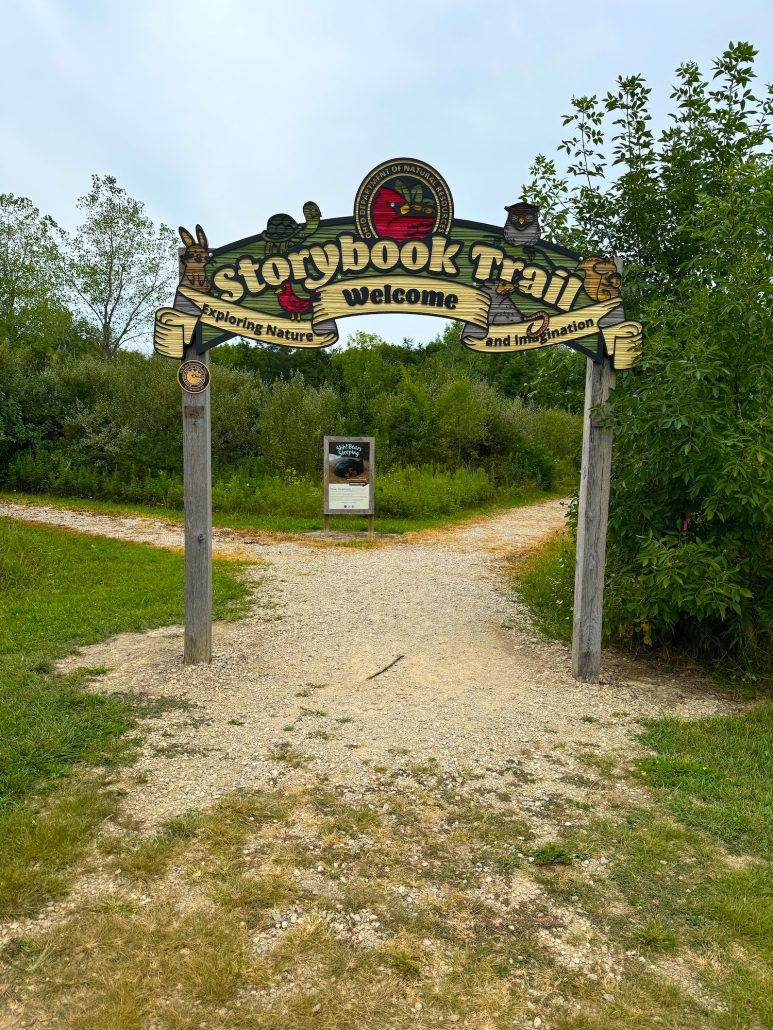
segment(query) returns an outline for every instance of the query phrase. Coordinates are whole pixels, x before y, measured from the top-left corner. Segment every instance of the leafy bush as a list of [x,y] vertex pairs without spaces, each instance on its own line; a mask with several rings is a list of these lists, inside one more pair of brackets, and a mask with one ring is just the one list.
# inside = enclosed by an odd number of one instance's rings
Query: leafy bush
[[703,654],[769,657],[773,628],[773,577],[770,527],[773,523],[773,350],[773,311],[767,242],[773,232],[773,167],[766,161],[751,161],[727,174],[724,197],[703,197],[700,210],[684,222],[682,232],[701,247],[701,261],[684,272],[679,305],[667,302],[652,306],[647,350],[639,369],[615,390],[615,412],[619,425],[612,496],[610,551],[610,609],[619,630],[632,626],[648,643],[674,640]]
[[325,434],[334,435],[338,403],[337,394],[329,387],[307,387],[299,374],[288,381],[278,381],[272,384],[260,417],[259,430],[259,448],[266,469],[271,472],[290,470],[300,475],[317,476],[321,474],[322,460],[322,441]]
[[[21,491],[150,504],[179,510],[183,503],[183,482],[180,474],[161,471],[136,472],[129,476],[74,465],[64,456],[47,452],[28,452],[15,459],[8,473],[7,484]],[[497,485],[484,470],[446,472],[442,470],[409,467],[392,470],[376,475],[376,506],[379,515],[407,518],[455,514],[506,498],[508,489]],[[277,476],[256,473],[247,466],[213,475],[212,508],[218,512],[317,518],[322,512],[322,478],[306,479],[293,473]]]
[[[773,521],[773,294],[770,277],[770,241],[773,236],[773,183],[771,105],[753,94],[755,48],[743,42],[731,44],[715,63],[712,82],[691,61],[678,68],[669,126],[656,137],[649,108],[649,90],[641,76],[621,77],[606,97],[576,97],[565,121],[569,137],[559,147],[570,157],[564,174],[553,161],[538,156],[527,196],[541,205],[541,218],[554,239],[586,252],[622,256],[627,313],[643,322],[646,336],[640,364],[619,375],[612,400],[615,434],[607,558],[608,580],[606,614],[613,635],[650,644],[675,646],[707,658],[769,665],[773,638],[773,582],[771,528]],[[546,384],[537,378],[534,395]]]
[[[567,412],[532,409],[519,398],[507,398],[485,380],[471,377],[465,365],[364,338],[359,345],[335,355],[331,367],[340,385],[309,386],[300,375],[265,383],[253,373],[225,363],[213,365],[212,390],[213,503],[220,511],[317,517],[321,506],[322,436],[328,434],[377,435],[378,501],[382,514],[448,514],[488,503],[519,484],[551,489],[557,478],[577,469],[581,422]],[[132,353],[119,353],[110,364],[91,358],[57,358],[56,367],[31,368],[20,353],[0,363],[0,482],[12,489],[180,507],[182,503],[181,401],[173,363]]]

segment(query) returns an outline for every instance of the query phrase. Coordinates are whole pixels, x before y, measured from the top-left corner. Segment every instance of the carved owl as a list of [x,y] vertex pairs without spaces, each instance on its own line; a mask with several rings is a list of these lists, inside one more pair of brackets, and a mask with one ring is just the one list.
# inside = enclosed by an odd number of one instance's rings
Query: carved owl
[[522,202],[505,207],[508,217],[503,230],[504,239],[510,244],[517,246],[534,246],[538,241],[540,236],[539,217],[539,208],[535,205]]

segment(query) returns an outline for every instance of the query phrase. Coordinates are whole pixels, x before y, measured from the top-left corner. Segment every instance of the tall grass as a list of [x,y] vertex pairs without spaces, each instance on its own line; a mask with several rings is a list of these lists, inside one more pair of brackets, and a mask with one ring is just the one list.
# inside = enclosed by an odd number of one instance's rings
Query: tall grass
[[[180,473],[136,469],[129,473],[109,472],[74,464],[62,455],[48,452],[26,452],[13,461],[7,475],[8,486],[15,490],[91,499],[144,503],[179,510],[183,504],[183,482]],[[379,516],[402,518],[450,515],[507,499],[514,487],[498,483],[483,469],[446,471],[430,467],[407,467],[393,469],[376,475],[376,509]],[[231,514],[317,517],[322,509],[322,476],[316,481],[289,472],[283,475],[267,475],[255,470],[255,463],[245,461],[238,467],[214,472],[212,500],[214,511]],[[551,488],[554,477],[540,466],[530,476],[528,467],[515,480],[519,487]]]

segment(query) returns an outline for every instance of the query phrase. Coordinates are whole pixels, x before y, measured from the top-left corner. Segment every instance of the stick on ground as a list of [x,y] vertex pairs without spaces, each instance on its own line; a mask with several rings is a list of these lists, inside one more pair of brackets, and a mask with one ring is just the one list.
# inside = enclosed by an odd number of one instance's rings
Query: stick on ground
[[367,678],[367,680],[372,680],[379,676],[387,671],[403,658],[406,656],[402,655],[398,655],[395,659],[383,668],[378,671]]

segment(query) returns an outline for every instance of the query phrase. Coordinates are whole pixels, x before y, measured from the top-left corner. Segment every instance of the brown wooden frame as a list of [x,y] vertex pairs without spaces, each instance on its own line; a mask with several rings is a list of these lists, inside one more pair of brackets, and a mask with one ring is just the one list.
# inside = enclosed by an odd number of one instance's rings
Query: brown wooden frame
[[[323,523],[325,532],[329,531],[329,520],[331,515],[343,515],[366,516],[368,520],[368,534],[372,535],[374,531],[375,501],[375,437],[335,436],[325,436],[323,440]],[[329,503],[329,458],[330,446],[341,443],[369,444],[370,449],[369,466],[369,506],[367,510],[347,512],[342,512],[338,509],[331,511]]]

